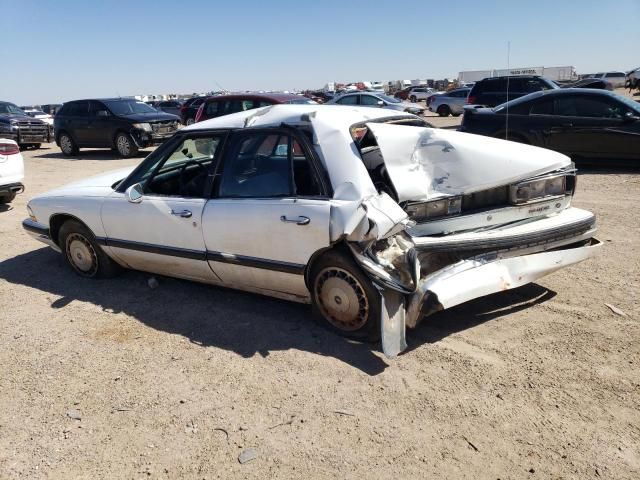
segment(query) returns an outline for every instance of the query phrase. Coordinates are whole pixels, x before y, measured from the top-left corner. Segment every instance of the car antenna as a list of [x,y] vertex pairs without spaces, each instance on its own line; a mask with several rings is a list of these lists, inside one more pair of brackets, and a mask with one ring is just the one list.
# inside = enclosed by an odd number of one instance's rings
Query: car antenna
[[507,73],[506,96],[506,101],[507,99],[506,108],[506,113],[505,134],[505,140],[508,140],[509,112],[509,94],[510,72],[510,40],[507,43]]

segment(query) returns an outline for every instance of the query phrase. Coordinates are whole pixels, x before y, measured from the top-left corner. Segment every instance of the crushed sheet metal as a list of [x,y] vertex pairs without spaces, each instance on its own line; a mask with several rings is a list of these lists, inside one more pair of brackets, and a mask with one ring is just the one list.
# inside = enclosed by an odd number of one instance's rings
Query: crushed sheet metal
[[374,133],[389,175],[399,197],[399,202],[424,200],[450,195],[459,195],[496,187],[571,165],[570,158],[556,152],[508,141],[454,131],[379,123],[367,123],[367,127]]
[[430,293],[434,294],[443,308],[449,308],[479,297],[514,288],[533,282],[557,270],[582,261],[595,255],[602,243],[592,238],[591,245],[495,260],[495,256],[482,256],[459,262],[422,279],[416,292],[410,297],[407,309],[406,325],[413,326],[417,324],[423,303]]
[[405,321],[405,312],[404,295],[396,291],[385,289],[380,289],[381,299],[381,332],[382,348],[385,355],[389,358],[395,357],[405,350],[407,346],[405,335],[406,330]]

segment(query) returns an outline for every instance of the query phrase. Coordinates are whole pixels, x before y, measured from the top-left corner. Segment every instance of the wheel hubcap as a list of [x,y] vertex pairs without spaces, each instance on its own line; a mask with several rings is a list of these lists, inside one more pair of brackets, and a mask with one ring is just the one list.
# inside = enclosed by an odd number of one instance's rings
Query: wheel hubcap
[[347,271],[339,268],[325,268],[317,277],[315,288],[315,292],[319,308],[324,317],[336,328],[347,331],[354,331],[364,326],[368,319],[369,307],[365,291],[359,281]]
[[130,147],[128,139],[123,135],[119,135],[117,141],[117,147],[120,153],[124,155],[128,155],[130,151]]
[[72,146],[70,138],[65,135],[63,135],[60,139],[61,149],[66,153],[70,152],[72,150]]
[[84,275],[93,275],[97,270],[97,255],[91,243],[82,235],[75,233],[67,237],[67,255],[74,268]]

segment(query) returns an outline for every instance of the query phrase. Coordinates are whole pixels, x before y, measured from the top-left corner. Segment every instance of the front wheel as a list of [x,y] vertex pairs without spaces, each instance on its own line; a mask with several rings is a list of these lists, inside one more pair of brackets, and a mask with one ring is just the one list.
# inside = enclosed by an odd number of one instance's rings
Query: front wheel
[[415,96],[411,96],[410,99],[410,100],[412,103],[416,103],[416,99],[417,100]]
[[59,233],[58,240],[66,261],[78,275],[88,278],[109,278],[119,273],[121,267],[105,254],[101,248],[96,242],[94,236],[86,226],[74,220],[68,220],[62,226]]
[[310,284],[315,317],[326,327],[343,336],[354,339],[374,342],[380,339],[380,321],[381,307],[380,294],[366,274],[359,268],[348,254],[336,251],[329,251],[322,256],[313,267]]
[[195,123],[195,119],[193,118],[188,118],[186,121],[186,126],[189,126],[194,124]]
[[115,141],[116,148],[119,154],[120,155],[125,158],[130,158],[138,153],[138,148],[129,134],[122,132],[117,134]]

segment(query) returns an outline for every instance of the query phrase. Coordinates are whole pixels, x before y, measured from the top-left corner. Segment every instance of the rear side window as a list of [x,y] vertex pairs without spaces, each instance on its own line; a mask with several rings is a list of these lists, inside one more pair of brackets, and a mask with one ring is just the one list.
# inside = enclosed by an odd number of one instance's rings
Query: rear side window
[[605,78],[618,77],[625,76],[625,74],[621,72],[610,72],[605,75]]
[[66,104],[62,113],[63,115],[74,116],[88,116],[88,102],[75,102],[70,104]]
[[273,133],[258,132],[240,135],[234,141],[225,160],[219,190],[219,197],[253,198],[262,197],[283,197],[300,195],[315,196],[321,194],[321,188],[309,160],[295,138],[285,133]]
[[492,80],[488,80],[477,83],[477,91],[484,93],[495,93],[502,92],[506,91],[506,79],[493,79]]
[[531,107],[530,114],[535,115],[553,115],[554,111],[554,101],[551,97],[546,99],[543,99],[537,102]]
[[207,117],[210,118],[217,116],[218,116],[219,112],[219,106],[221,102],[213,101],[214,102],[209,102],[207,103],[205,108],[206,108],[205,112]]
[[349,95],[337,100],[337,103],[344,105],[357,105],[358,103],[358,96],[356,95]]
[[547,90],[551,88],[547,84],[540,80],[535,78],[530,79],[522,79],[522,91],[526,93],[530,93],[542,90]]

